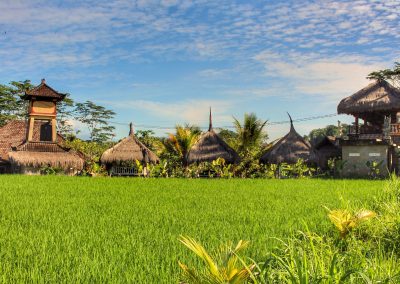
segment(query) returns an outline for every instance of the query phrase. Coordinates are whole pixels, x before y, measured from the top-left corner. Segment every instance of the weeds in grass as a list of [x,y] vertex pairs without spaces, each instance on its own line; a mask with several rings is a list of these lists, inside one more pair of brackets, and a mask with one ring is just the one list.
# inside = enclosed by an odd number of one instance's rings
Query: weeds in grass
[[[267,260],[256,265],[250,277],[243,280],[247,283],[261,284],[274,283],[288,283],[301,284],[322,283],[326,284],[343,283],[400,283],[400,253],[399,249],[400,239],[400,179],[392,175],[383,193],[376,200],[374,204],[374,211],[363,209],[359,210],[343,209],[328,210],[328,217],[339,232],[339,237],[331,232],[322,235],[313,233],[308,230],[294,234],[286,240],[280,240],[281,245],[271,252]],[[186,283],[210,283],[212,282],[191,282]],[[212,283],[232,283],[230,281]],[[367,219],[372,221],[366,223]]]

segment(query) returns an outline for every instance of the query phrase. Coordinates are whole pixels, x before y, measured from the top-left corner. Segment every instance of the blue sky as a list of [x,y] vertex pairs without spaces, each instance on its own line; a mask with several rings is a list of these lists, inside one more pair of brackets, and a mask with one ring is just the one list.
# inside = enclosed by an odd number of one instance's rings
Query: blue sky
[[[255,112],[258,116],[271,122],[287,120],[286,110],[295,118],[309,117],[335,113],[340,99],[353,93],[369,83],[365,78],[368,73],[378,69],[392,67],[393,62],[400,60],[400,0],[370,1],[363,0],[347,1],[243,1],[173,0],[155,1],[147,0],[125,1],[3,1],[0,5],[0,84],[14,80],[30,79],[37,85],[42,77],[57,90],[70,93],[76,101],[91,100],[114,110],[117,114],[114,122],[125,123],[134,122],[139,130],[157,125],[163,129],[153,129],[161,136],[173,130],[164,129],[186,121],[207,127],[208,109],[212,105],[215,126],[232,126],[232,115],[241,118],[245,112]],[[307,134],[311,129],[329,124],[336,124],[338,120],[349,121],[349,117],[340,116],[296,123],[296,128],[300,134]],[[267,129],[272,139],[287,133],[289,125],[269,125]],[[116,124],[117,139],[125,136],[129,130],[126,125]]]

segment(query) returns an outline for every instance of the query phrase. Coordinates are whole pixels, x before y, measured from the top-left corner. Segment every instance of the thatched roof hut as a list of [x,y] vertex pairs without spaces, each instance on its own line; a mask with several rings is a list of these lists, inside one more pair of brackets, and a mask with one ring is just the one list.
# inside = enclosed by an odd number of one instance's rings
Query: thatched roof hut
[[383,80],[377,80],[352,95],[341,100],[337,108],[338,114],[349,114],[363,119],[369,121],[383,123],[384,115],[400,111],[400,90]]
[[137,160],[143,163],[159,163],[159,158],[149,149],[135,137],[133,128],[131,122],[129,135],[114,146],[104,152],[101,157],[101,163],[106,164],[118,163],[125,162],[133,162]]
[[286,163],[292,164],[296,163],[299,159],[303,159],[307,163],[318,163],[318,154],[304,138],[297,133],[293,125],[292,119],[289,114],[290,122],[290,129],[289,133],[279,140],[261,157],[260,162],[265,163],[277,164],[285,162]]
[[188,164],[204,162],[211,162],[219,158],[223,158],[227,163],[236,163],[240,161],[238,154],[213,130],[212,123],[212,116],[210,108],[209,127],[207,132],[203,133],[193,147],[189,151],[186,159]]

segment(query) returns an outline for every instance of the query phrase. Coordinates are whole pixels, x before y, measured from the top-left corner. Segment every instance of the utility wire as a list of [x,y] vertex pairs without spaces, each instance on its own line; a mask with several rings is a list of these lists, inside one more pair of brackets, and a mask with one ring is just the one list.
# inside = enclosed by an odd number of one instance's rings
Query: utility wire
[[[315,120],[325,118],[338,116],[338,114],[336,113],[331,113],[333,114],[328,114],[324,115],[316,116],[301,118],[297,119],[293,119],[293,122],[301,122]],[[137,124],[133,123],[135,127],[142,128],[151,129],[166,130],[170,130],[176,128],[174,127],[159,126],[153,125],[141,124]],[[277,125],[286,124],[290,123],[290,120],[286,120],[282,121],[279,121],[267,122],[267,125]],[[130,124],[126,122],[124,122],[110,121],[111,124],[119,125],[123,125],[126,126]],[[228,128],[232,128],[230,129],[236,128],[232,125],[228,125],[230,126],[224,125],[226,126],[213,127],[217,129]],[[198,128],[204,129],[208,129],[208,127],[200,127]]]

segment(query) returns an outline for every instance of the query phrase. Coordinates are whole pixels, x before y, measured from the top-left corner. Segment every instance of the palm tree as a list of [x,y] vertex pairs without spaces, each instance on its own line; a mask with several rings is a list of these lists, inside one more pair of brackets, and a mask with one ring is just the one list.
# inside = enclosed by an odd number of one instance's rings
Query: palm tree
[[263,141],[268,137],[264,130],[268,120],[263,121],[257,117],[255,113],[244,113],[244,120],[242,125],[239,120],[234,117],[234,126],[236,130],[237,136],[237,150],[242,153],[253,149],[260,146]]
[[165,147],[168,152],[175,155],[179,157],[184,164],[186,164],[186,156],[189,151],[196,142],[201,132],[200,128],[196,126],[186,124],[186,125],[182,126],[180,125],[176,125],[175,130],[175,134],[170,133],[168,138],[165,142]]

